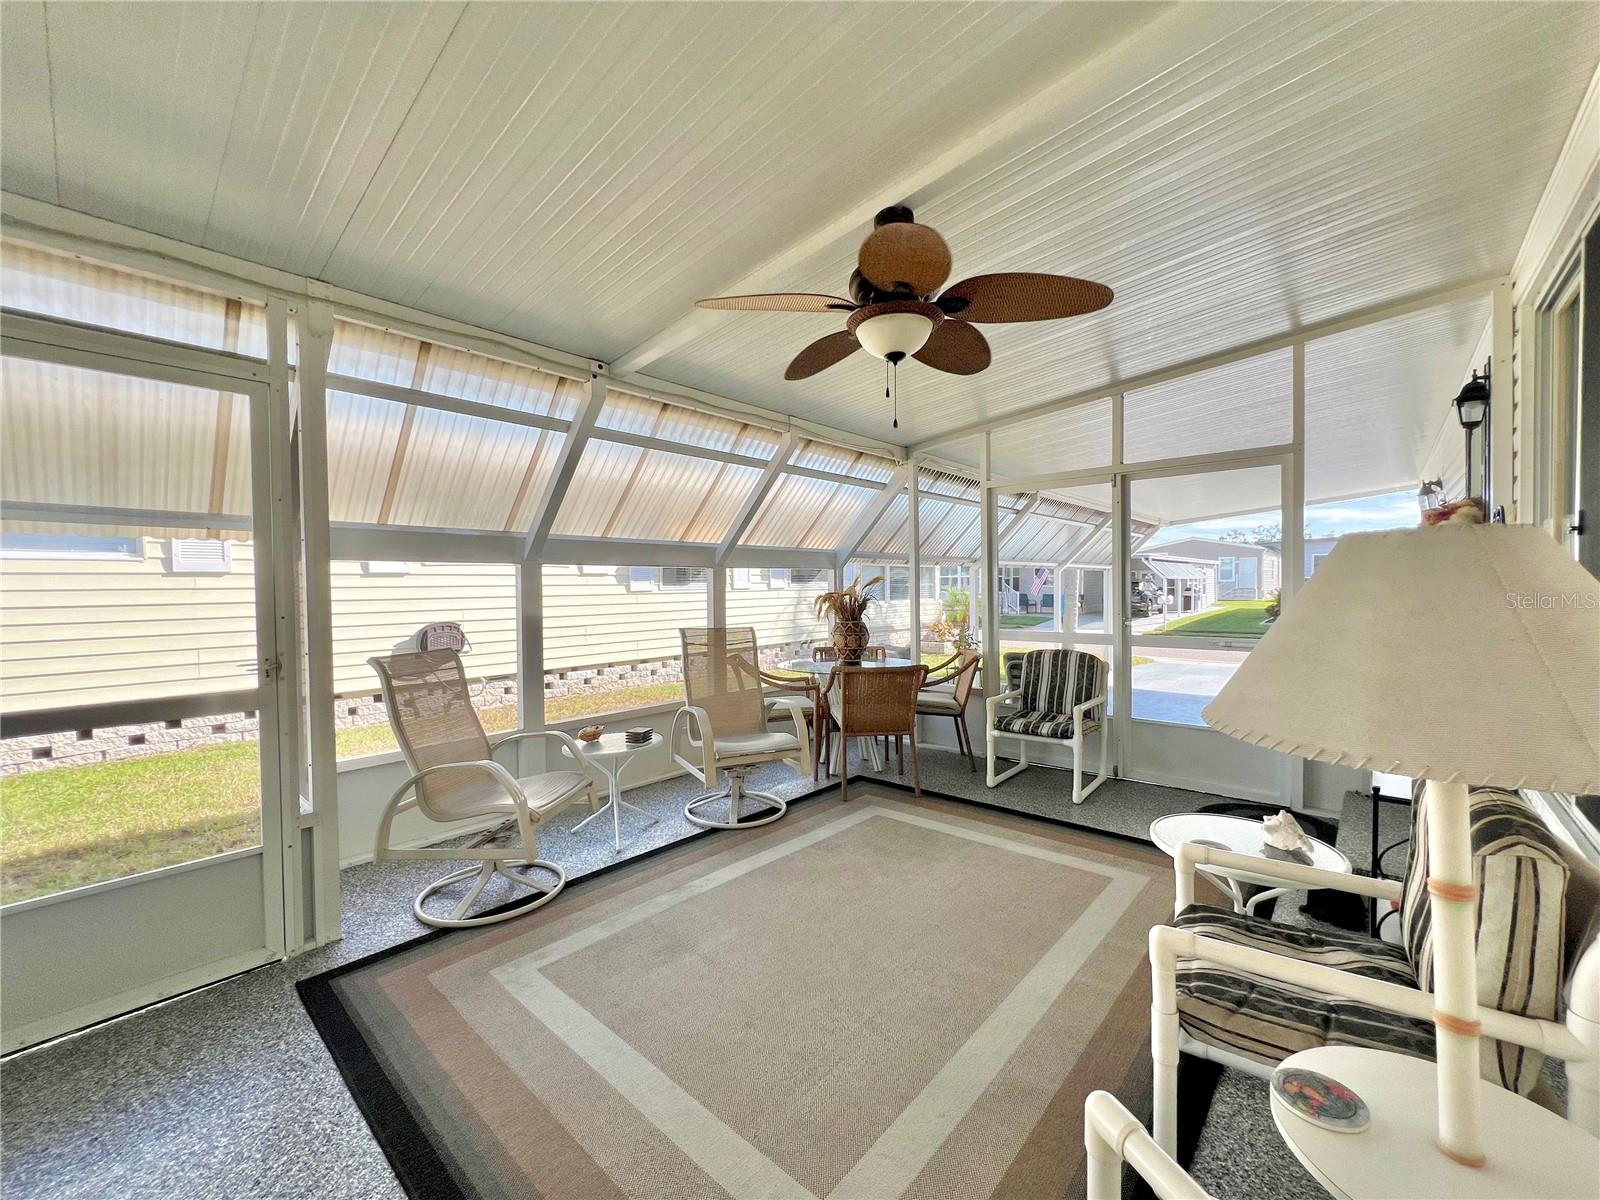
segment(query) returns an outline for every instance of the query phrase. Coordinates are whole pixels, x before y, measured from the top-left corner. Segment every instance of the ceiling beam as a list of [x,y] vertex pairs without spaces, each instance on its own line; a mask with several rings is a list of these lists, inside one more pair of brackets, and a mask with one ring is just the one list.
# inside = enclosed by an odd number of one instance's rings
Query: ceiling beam
[[1027,518],[1038,507],[1041,497],[1040,493],[1034,493],[1019,511],[1013,514],[998,534],[999,543],[1003,546],[1007,539]]
[[868,503],[836,551],[835,556],[838,571],[842,570],[848,560],[856,551],[899,494],[905,489],[909,474],[909,466],[902,466],[896,470],[881,492]]
[[565,432],[570,424],[562,419],[503,406],[430,392],[425,390],[330,372],[327,377],[328,390],[371,397],[395,403],[452,412],[457,414],[544,430]]
[[[1014,106],[988,119],[974,119],[966,132],[931,157],[893,177],[881,179],[868,192],[716,290],[716,294],[739,294],[799,286],[801,273],[814,258],[852,237],[859,241],[870,231],[873,216],[888,204],[917,203],[957,176],[968,179],[1019,154],[1128,89],[1128,80],[1146,80],[1172,68],[1171,46],[1203,45],[1227,36],[1256,18],[1241,5],[1178,5],[1161,13],[1131,37],[1086,63],[1074,62],[1067,72]],[[621,378],[636,373],[715,327],[724,314],[694,309],[610,362],[611,374]]]
[[782,474],[800,439],[798,434],[792,430],[784,434],[770,461],[763,467],[761,476],[743,504],[717,549],[715,561],[720,567],[744,535],[762,505]]
[[523,557],[530,560],[541,554],[549,537],[561,503],[566,494],[584,449],[590,438],[605,400],[607,385],[601,377],[592,377],[559,453],[559,458],[542,494],[534,520],[525,540]]
[[1506,278],[1502,275],[1482,275],[1355,311],[1341,316],[1150,372],[1116,380],[998,416],[970,422],[911,445],[908,452],[920,455],[926,450],[984,432],[990,432],[1112,396],[1174,380],[1369,325],[1476,296],[1487,296]]

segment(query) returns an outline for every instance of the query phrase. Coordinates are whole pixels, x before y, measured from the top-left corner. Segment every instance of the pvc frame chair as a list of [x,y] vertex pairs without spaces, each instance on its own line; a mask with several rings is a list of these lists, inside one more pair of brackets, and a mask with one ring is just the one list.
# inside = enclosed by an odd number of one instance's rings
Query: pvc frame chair
[[[1177,960],[1196,959],[1271,979],[1310,988],[1424,1021],[1432,1021],[1436,1003],[1433,993],[1275,954],[1160,924],[1150,929],[1149,947],[1152,981],[1153,1126],[1156,1141],[1167,1154],[1175,1153],[1177,1137],[1178,1065],[1183,1052],[1269,1079],[1274,1068],[1190,1037],[1181,1028],[1177,1003]],[[1557,1022],[1479,1007],[1483,1035],[1504,1042],[1512,1042],[1564,1060],[1568,1063],[1568,1118],[1590,1133],[1600,1134],[1600,941],[1592,940],[1578,952],[1568,976],[1566,1021]],[[1383,900],[1399,901],[1404,890],[1400,883],[1185,843],[1175,853],[1175,914],[1194,904],[1195,871],[1202,864],[1250,871],[1251,875],[1276,877],[1295,890],[1325,888]]]
[[[1031,766],[1028,754],[1030,745],[1068,747],[1072,758],[1072,804],[1080,805],[1108,779],[1111,730],[1107,714],[1109,677],[1105,687],[1096,695],[1071,704],[1072,732],[1070,738],[1060,738],[996,729],[1000,706],[1008,701],[1020,699],[1025,694],[1022,687],[1010,688],[986,699],[986,783],[991,789]],[[1100,760],[1097,775],[1085,786],[1083,780],[1084,736],[1086,726],[1098,734],[1100,745]],[[1004,771],[997,771],[997,742],[1002,738],[1016,741],[1019,747],[1017,764]],[[1040,654],[1057,653],[1053,650],[1034,650],[1024,655],[1024,660]],[[1089,717],[1096,709],[1101,710],[1098,717]]]
[[[813,774],[809,732],[810,718],[802,695],[767,696],[767,683],[777,681],[761,668],[758,643],[752,627],[687,627],[680,629],[687,703],[674,716],[669,737],[673,759],[708,789],[685,804],[684,818],[705,829],[754,828],[780,819],[788,809],[785,801],[777,795],[746,790],[743,783],[752,769],[770,762],[787,761],[803,775]],[[767,728],[767,704],[786,712],[794,722],[795,735],[776,734]],[[743,798],[755,798],[775,811],[755,819],[743,820]],[[726,799],[729,813],[725,821],[706,816],[699,810]],[[726,786],[717,786],[718,771],[727,777]]]
[[[444,928],[476,927],[506,920],[545,905],[563,889],[567,877],[561,865],[538,857],[536,829],[567,804],[586,799],[595,807],[596,783],[584,768],[581,751],[570,735],[554,730],[516,731],[491,741],[485,733],[473,707],[462,663],[454,650],[404,652],[367,659],[379,679],[390,723],[412,774],[392,793],[380,819],[374,850],[375,860],[467,860],[480,864],[447,874],[427,885],[413,901],[413,913],[423,924]],[[494,815],[514,820],[517,840],[503,845],[488,843],[456,847],[397,847],[390,844],[394,817],[414,809],[441,825]],[[551,739],[570,754],[579,770],[551,772],[519,779],[491,756],[499,747],[530,737]],[[475,917],[465,915],[496,874],[516,886],[536,893],[529,901],[504,911]],[[471,888],[446,918],[427,912],[426,902],[443,889],[476,876]],[[542,869],[556,877],[549,888],[512,869],[517,866]]]
[[1097,1089],[1086,1098],[1084,1113],[1084,1137],[1086,1153],[1086,1200],[1122,1200],[1122,1163],[1127,1162],[1160,1200],[1211,1200],[1209,1194],[1163,1149],[1129,1110],[1110,1093]]

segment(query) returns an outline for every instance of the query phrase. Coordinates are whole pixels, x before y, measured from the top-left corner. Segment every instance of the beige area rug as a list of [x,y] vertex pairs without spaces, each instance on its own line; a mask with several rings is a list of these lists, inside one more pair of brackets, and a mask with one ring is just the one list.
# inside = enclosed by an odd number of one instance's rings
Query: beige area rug
[[411,1196],[526,1197],[1058,1197],[1082,1193],[1082,1101],[1090,1090],[1107,1087],[1140,1112],[1148,1108],[1146,931],[1171,911],[1170,862],[1156,852],[1034,820],[861,784],[847,805],[829,794],[795,805],[784,820],[763,828],[700,837],[570,885],[551,906],[503,925],[432,936],[301,985],[306,1004]]

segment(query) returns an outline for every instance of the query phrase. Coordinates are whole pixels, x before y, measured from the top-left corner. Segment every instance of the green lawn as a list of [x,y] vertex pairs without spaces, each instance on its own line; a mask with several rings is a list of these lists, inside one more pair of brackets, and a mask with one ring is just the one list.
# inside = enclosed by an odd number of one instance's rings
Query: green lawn
[[155,757],[36,772],[0,782],[0,899],[11,902],[257,844],[260,839],[257,745],[249,742],[187,750]]
[[1036,613],[1032,614],[1005,614],[1000,617],[1000,625],[1001,629],[1014,628],[1033,628],[1050,622],[1054,618],[1049,614]]
[[1220,602],[1205,611],[1180,617],[1170,621],[1162,629],[1149,631],[1163,635],[1259,637],[1266,632],[1265,613],[1270,601],[1266,600]]
[[[7,903],[152,870],[260,843],[258,745],[253,741],[190,749],[163,755],[29,773],[0,782],[0,899]],[[336,739],[340,759],[398,749],[387,724],[339,730]],[[490,733],[513,728],[517,720],[514,706],[478,710]]]

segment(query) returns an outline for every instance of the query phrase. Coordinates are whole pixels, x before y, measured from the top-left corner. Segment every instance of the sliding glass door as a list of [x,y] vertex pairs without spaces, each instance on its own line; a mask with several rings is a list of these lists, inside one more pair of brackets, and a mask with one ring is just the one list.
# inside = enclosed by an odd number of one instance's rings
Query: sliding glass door
[[285,944],[283,861],[286,763],[280,733],[285,704],[278,612],[283,600],[275,554],[266,385],[260,381],[7,336],[0,421],[6,492],[0,515],[0,676],[4,697],[0,715],[0,936],[4,940],[3,1047],[16,1049],[282,956]]

